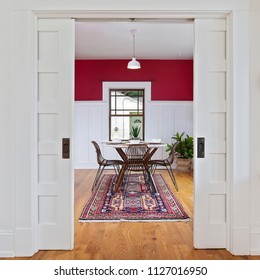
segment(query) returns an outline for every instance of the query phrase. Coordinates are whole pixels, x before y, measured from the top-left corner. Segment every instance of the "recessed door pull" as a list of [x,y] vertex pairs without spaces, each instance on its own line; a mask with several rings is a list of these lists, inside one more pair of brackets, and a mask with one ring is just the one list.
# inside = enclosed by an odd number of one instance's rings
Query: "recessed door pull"
[[197,158],[205,158],[205,138],[203,137],[199,137],[201,138],[197,138]]
[[65,159],[69,159],[70,157],[70,138],[63,138],[62,141],[62,158]]

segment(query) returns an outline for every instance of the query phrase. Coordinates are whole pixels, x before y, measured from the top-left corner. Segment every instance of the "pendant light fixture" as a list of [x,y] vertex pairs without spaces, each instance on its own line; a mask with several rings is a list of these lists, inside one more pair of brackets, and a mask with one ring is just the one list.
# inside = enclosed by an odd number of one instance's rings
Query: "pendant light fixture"
[[130,69],[139,69],[141,68],[140,63],[136,60],[135,55],[135,38],[136,30],[131,30],[131,33],[133,37],[133,57],[131,61],[129,61],[127,68]]

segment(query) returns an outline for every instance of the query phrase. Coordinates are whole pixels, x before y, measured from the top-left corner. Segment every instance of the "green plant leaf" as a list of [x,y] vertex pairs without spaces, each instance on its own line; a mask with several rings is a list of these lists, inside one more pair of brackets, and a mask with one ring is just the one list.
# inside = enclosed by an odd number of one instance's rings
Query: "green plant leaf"
[[131,126],[130,131],[130,135],[133,137],[138,137],[141,130],[141,127],[139,126]]
[[[194,150],[193,143],[193,137],[188,135],[187,133],[185,136],[185,132],[182,132],[181,134],[177,132],[172,138],[173,139],[177,141],[178,143],[176,147],[176,152],[178,153],[180,157],[187,158],[193,158],[193,148]],[[173,144],[167,144],[167,151],[169,152],[170,148]],[[169,145],[169,148],[168,146]]]

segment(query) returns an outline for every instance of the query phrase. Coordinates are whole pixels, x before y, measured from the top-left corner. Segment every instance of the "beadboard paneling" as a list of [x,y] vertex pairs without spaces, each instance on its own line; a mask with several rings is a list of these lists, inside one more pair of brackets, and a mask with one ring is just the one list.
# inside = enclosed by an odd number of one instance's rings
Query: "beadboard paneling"
[[[117,158],[118,156],[116,152],[113,148],[102,145],[102,141],[108,140],[108,128],[109,124],[108,117],[108,102],[91,102],[75,102],[75,157],[74,166],[76,169],[81,168],[97,168],[96,155],[91,141],[94,140],[100,144],[105,157],[112,158]],[[182,132],[184,131],[191,136],[193,132],[193,101],[175,102],[164,102],[150,101],[147,105],[145,113],[145,134],[147,140],[154,138],[161,138],[164,142],[169,143],[173,142],[171,138],[175,132]],[[164,149],[159,149],[154,156],[156,158],[160,158],[169,156]]]

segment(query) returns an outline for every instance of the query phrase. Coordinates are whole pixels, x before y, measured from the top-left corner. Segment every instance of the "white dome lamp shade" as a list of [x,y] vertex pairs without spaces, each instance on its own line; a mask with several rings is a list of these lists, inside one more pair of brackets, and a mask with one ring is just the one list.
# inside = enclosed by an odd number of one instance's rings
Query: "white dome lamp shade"
[[141,68],[140,64],[136,59],[134,56],[131,61],[129,61],[127,68],[130,69],[140,69]]
[[141,67],[140,63],[136,60],[135,55],[135,38],[136,30],[131,30],[131,33],[133,37],[133,57],[131,61],[130,60],[127,66],[128,69],[140,69]]

